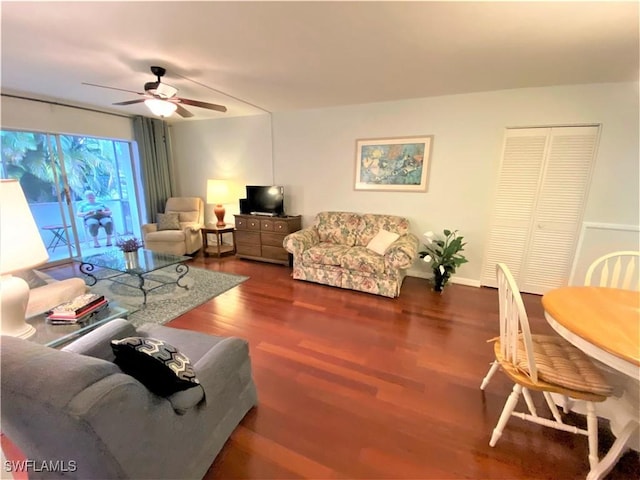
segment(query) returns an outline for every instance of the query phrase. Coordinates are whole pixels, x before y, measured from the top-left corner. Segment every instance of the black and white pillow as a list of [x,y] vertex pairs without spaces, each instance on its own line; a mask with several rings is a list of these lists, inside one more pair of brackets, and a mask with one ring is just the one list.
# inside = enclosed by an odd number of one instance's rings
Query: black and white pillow
[[136,378],[155,394],[162,396],[169,396],[176,392],[199,386],[199,381],[188,357],[181,353],[173,346],[161,340],[143,337],[129,337],[110,341],[115,357],[115,363],[120,367],[122,371]]

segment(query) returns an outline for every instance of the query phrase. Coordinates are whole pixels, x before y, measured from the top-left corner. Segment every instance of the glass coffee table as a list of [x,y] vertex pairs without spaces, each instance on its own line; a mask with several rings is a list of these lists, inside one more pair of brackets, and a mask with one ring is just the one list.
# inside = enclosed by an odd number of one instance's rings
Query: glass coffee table
[[[88,277],[87,284],[92,287],[99,280],[108,280],[139,289],[143,295],[142,306],[146,305],[147,299],[147,294],[151,291],[166,285],[175,283],[179,287],[188,289],[188,285],[180,283],[187,274],[190,268],[184,263],[192,257],[160,253],[144,249],[138,249],[136,260],[132,261],[126,260],[124,254],[118,248],[104,253],[77,257],[72,260],[80,263],[80,271]],[[159,269],[174,265],[178,276],[175,281],[167,282],[160,282],[160,285],[150,287],[145,285],[145,276]],[[93,274],[96,268],[108,269],[119,273],[110,276],[98,278]],[[137,285],[133,285],[122,280],[124,276],[132,276],[137,278]],[[158,283],[154,277],[154,283]]]
[[45,314],[38,315],[26,320],[36,329],[35,334],[27,339],[43,345],[55,348],[60,347],[84,335],[97,327],[117,318],[127,318],[129,311],[113,303],[111,303],[104,308],[92,314],[81,323],[69,324],[70,325],[51,324],[47,322]]

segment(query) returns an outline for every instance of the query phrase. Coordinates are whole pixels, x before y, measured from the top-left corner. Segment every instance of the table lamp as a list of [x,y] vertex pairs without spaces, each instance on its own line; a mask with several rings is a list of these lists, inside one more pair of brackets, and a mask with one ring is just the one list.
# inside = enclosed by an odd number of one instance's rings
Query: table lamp
[[207,183],[207,204],[214,204],[214,213],[217,219],[216,227],[220,228],[226,226],[224,219],[225,213],[224,203],[229,203],[230,199],[230,195],[228,183],[226,181],[222,180],[209,179]]
[[29,297],[29,287],[26,281],[19,277],[13,276],[15,272],[35,267],[46,262],[50,258],[44,245],[22,189],[17,180],[0,180],[0,330],[2,334],[23,338],[27,338],[35,333],[35,328],[24,320]]

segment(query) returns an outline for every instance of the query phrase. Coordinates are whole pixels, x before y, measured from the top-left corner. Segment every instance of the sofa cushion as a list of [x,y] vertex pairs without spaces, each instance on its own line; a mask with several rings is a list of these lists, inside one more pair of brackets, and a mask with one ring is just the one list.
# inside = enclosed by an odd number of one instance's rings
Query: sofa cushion
[[160,213],[157,214],[157,227],[158,231],[171,230],[180,230],[179,215],[177,212],[169,212],[164,214]]
[[185,212],[178,212],[179,218],[180,223],[197,223],[199,218],[199,212],[197,211],[189,211]]
[[340,266],[341,264],[342,258],[350,249],[350,247],[342,245],[338,245],[331,243],[324,242],[319,244],[304,251],[302,255],[302,260],[304,264],[316,264]]
[[175,212],[179,213],[179,218],[180,222],[194,222],[201,223],[202,221],[201,216],[200,218],[202,207],[203,209],[202,200],[198,197],[172,197],[167,200],[165,212]]
[[364,273],[385,274],[385,264],[384,257],[372,251],[365,247],[360,247],[356,246],[349,249],[348,253],[342,256],[341,267],[351,271]]
[[361,215],[356,213],[344,212],[321,212],[316,217],[315,224],[318,234],[320,242],[331,243],[341,245],[351,246],[355,245],[356,239],[361,223]]
[[164,230],[148,233],[145,237],[145,246],[151,242],[169,242],[173,243],[180,242],[184,242],[185,234],[183,230]]
[[167,396],[177,392],[198,386],[199,382],[189,359],[176,348],[168,343],[158,339],[141,337],[129,337],[110,341],[115,355],[115,363],[126,373],[136,378],[155,394],[162,396]]
[[401,236],[409,232],[410,225],[408,218],[393,215],[373,214],[363,214],[361,227],[358,231],[358,235],[356,239],[355,245],[366,246],[376,235],[380,230],[384,230],[395,233]]
[[382,229],[371,239],[371,241],[367,244],[366,248],[380,255],[384,255],[389,246],[399,238],[399,234]]

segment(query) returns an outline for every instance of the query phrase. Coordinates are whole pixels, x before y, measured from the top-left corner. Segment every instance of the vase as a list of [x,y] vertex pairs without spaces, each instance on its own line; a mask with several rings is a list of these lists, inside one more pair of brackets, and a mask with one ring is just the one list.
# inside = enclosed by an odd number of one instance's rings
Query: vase
[[449,272],[446,271],[443,273],[440,272],[439,268],[433,269],[434,276],[432,280],[433,282],[433,291],[441,293],[448,282],[450,276]]
[[128,269],[133,269],[138,267],[139,265],[139,261],[138,252],[137,250],[135,251],[125,251],[123,252],[125,261],[125,267]]

